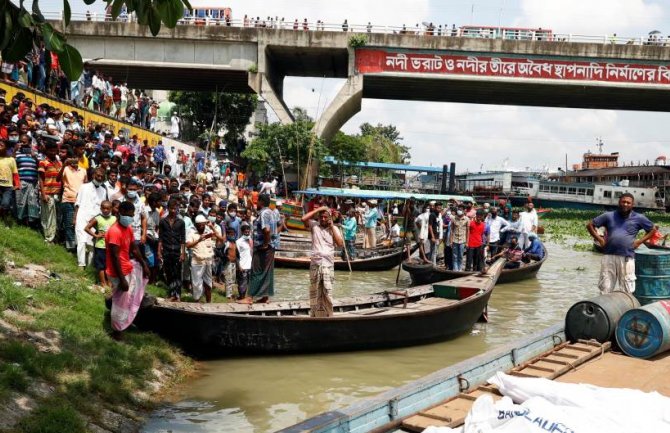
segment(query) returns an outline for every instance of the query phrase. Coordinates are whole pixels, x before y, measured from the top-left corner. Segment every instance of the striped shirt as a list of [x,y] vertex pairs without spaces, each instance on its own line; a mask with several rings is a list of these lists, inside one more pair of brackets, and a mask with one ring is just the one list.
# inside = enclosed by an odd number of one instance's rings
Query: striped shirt
[[59,160],[50,161],[48,158],[44,160],[40,161],[38,171],[39,173],[43,173],[44,177],[43,184],[42,183],[43,194],[52,195],[60,194],[62,186],[61,182],[57,180],[62,164]]
[[32,155],[28,154],[19,154],[15,157],[19,175],[21,181],[29,183],[33,185],[37,184],[38,176],[38,165],[36,159]]

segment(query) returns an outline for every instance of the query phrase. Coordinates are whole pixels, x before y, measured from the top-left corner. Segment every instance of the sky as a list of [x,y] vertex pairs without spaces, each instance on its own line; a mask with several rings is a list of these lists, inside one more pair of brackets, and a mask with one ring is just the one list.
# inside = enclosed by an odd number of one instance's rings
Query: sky
[[[410,150],[412,164],[437,166],[454,161],[458,171],[477,171],[505,168],[554,170],[565,165],[566,153],[570,164],[580,162],[584,152],[597,150],[595,145],[597,136],[605,143],[604,152],[619,152],[625,162],[653,160],[658,156],[670,154],[670,141],[667,125],[670,121],[670,113],[486,105],[376,100],[364,99],[361,112],[352,118],[343,128],[344,132],[355,133],[363,122],[396,125]],[[232,8],[234,18],[249,16],[279,16],[291,21],[306,18],[310,21],[322,20],[328,23],[341,23],[345,18],[352,24],[365,24],[369,21],[376,25],[412,26],[425,21],[451,26],[468,24],[550,28],[556,33],[580,35],[608,35],[615,33],[621,37],[640,37],[655,29],[670,36],[670,0],[481,0],[471,1],[449,0],[230,0],[208,0],[210,4],[224,4]],[[284,97],[289,107],[299,106],[307,109],[311,117],[317,117],[334,98],[344,80],[288,77],[284,85]],[[100,0],[91,8],[79,0],[71,0],[73,13],[100,10],[105,4]],[[61,11],[62,0],[40,0],[42,11]]]

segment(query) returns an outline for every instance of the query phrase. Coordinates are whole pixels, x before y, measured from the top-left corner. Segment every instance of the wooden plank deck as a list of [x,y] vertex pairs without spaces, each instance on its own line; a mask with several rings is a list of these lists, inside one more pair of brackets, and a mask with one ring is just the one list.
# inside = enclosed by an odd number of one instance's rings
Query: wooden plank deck
[[[522,377],[540,377],[552,380],[564,375],[577,367],[595,359],[600,361],[610,349],[610,343],[600,344],[592,342],[580,342],[574,344],[564,343],[545,353],[511,370],[510,374]],[[420,412],[403,420],[401,425],[405,432],[421,432],[430,426],[441,426],[454,428],[463,424],[466,416],[477,397],[486,394],[491,395],[495,401],[502,397],[494,386],[485,385],[469,391],[465,390],[460,394],[426,410]],[[668,370],[665,374],[670,374],[670,357],[668,357]],[[467,387],[467,382],[461,385]],[[612,369],[609,374],[613,374]]]

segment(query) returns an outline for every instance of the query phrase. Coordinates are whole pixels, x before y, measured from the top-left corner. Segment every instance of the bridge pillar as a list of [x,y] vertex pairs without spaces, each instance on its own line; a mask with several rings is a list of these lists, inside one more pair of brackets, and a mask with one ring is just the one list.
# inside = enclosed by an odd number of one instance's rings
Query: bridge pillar
[[281,124],[293,124],[294,118],[292,114],[282,98],[281,87],[281,83],[277,83],[278,87],[274,86],[268,78],[266,74],[261,72],[255,73],[250,72],[249,74],[248,81],[249,87],[255,91],[258,95],[264,99],[276,114]]
[[361,110],[363,90],[363,75],[352,75],[347,80],[334,99],[316,122],[313,132],[327,143],[330,141],[345,123]]
[[[361,110],[363,90],[363,75],[351,75],[344,84],[337,95],[322,114],[316,121],[313,131],[316,136],[324,140],[327,146],[331,140],[344,124]],[[314,160],[305,175],[305,186],[307,187],[316,185],[319,169],[319,160]]]

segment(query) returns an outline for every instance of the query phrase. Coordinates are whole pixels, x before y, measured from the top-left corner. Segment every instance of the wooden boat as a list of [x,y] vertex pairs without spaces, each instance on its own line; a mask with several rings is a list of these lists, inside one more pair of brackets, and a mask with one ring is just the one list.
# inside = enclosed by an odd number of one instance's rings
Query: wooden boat
[[649,360],[638,359],[609,351],[612,345],[608,342],[602,344],[592,341],[566,342],[563,324],[557,324],[522,339],[435,372],[424,377],[377,395],[360,400],[349,406],[323,413],[281,430],[276,433],[355,433],[364,432],[387,433],[420,433],[429,426],[460,427],[477,397],[488,394],[496,400],[500,395],[496,387],[485,382],[499,371],[522,377],[539,377],[566,383],[582,383],[605,387],[629,388],[649,392],[655,391],[670,397],[670,380],[667,375],[667,370],[670,366],[670,351]]
[[174,303],[158,300],[154,306],[141,310],[135,322],[140,328],[153,331],[180,344],[189,352],[200,355],[225,355],[237,352],[318,352],[384,348],[421,344],[444,340],[468,331],[481,316],[485,309],[503,265],[502,259],[490,267],[486,274],[468,276],[442,284],[427,285],[403,290],[387,291],[364,296],[344,298],[334,301],[334,317],[316,318],[309,316],[309,301],[291,301],[249,305],[233,303],[218,304]]
[[[407,260],[402,263],[402,268],[410,274],[411,282],[413,286],[417,285],[428,284],[460,277],[472,274],[476,272],[454,271],[446,269],[442,266],[434,266],[427,264],[414,262],[410,260]],[[527,279],[534,278],[548,257],[548,254],[545,248],[543,260],[524,264],[520,268],[514,269],[503,269],[498,281],[501,284],[515,282]]]
[[[405,247],[398,247],[394,248],[388,248],[357,251],[357,258],[350,261],[352,271],[383,271],[395,268],[400,262],[402,257],[407,255]],[[281,249],[275,253],[275,267],[281,267],[288,268],[309,269],[311,261],[309,254],[310,250],[299,250],[289,251]],[[336,270],[349,270],[347,262],[339,257],[339,253],[336,253],[334,260],[334,266]],[[413,253],[419,247],[415,245],[410,252]]]

